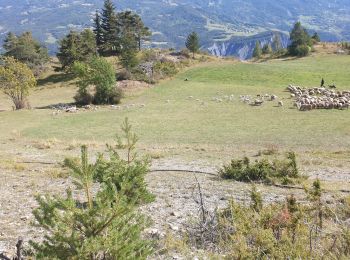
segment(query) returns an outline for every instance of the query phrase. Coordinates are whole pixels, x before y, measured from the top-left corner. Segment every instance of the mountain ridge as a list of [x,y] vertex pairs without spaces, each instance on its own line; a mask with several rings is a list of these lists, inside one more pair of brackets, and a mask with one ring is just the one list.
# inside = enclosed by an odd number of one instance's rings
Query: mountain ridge
[[[146,25],[150,27],[153,32],[152,42],[148,46],[166,48],[182,48],[187,34],[195,29],[200,35],[203,48],[207,49],[216,46],[232,45],[237,42],[238,37],[252,37],[257,40],[257,35],[264,35],[275,30],[287,34],[295,21],[299,20],[312,32],[317,31],[323,40],[328,41],[350,40],[350,0],[311,0],[307,1],[301,0],[280,1],[268,0],[259,1],[255,0],[165,0],[158,1],[148,0],[120,0],[114,2],[118,11],[129,9],[133,10],[142,16]],[[92,19],[95,11],[102,7],[103,1],[99,0],[79,0],[75,1],[61,0],[26,0],[21,3],[14,4],[13,0],[0,0],[0,14],[3,18],[0,24],[0,39],[3,39],[9,30],[18,33],[29,30],[54,53],[57,49],[57,41],[63,37],[69,30],[79,30],[92,26]],[[225,55],[238,55],[234,52],[225,52]],[[261,37],[260,41],[266,41],[268,38]]]

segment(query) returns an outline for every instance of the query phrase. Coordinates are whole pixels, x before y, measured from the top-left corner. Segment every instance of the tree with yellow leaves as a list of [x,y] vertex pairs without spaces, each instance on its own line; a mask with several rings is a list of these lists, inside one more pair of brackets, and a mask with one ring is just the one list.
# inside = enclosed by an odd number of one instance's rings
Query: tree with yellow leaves
[[4,94],[11,98],[14,104],[14,108],[17,110],[27,108],[28,104],[27,98],[29,94],[30,90],[36,86],[36,80],[33,73],[27,65],[18,61],[12,57],[4,57],[0,59],[0,88]]

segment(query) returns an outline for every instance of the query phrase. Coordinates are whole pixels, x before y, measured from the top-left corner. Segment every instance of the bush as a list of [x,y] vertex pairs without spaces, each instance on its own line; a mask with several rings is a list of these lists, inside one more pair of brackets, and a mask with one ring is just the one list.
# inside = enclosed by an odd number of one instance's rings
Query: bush
[[132,74],[129,70],[123,69],[118,73],[117,74],[117,81],[130,80],[132,78]]
[[297,46],[295,50],[294,54],[299,57],[304,57],[308,55],[311,49],[309,46],[305,45],[299,45],[301,46]]
[[76,104],[81,106],[88,105],[92,104],[94,99],[93,95],[87,92],[83,92],[83,93],[78,92],[74,97],[75,102]]
[[145,62],[150,62],[158,60],[158,56],[159,56],[157,52],[156,51],[152,49],[147,49],[149,50],[144,50],[142,53],[141,60]]
[[94,95],[93,102],[96,104],[110,104],[111,101],[115,99],[115,89],[116,81],[115,72],[113,67],[106,59],[98,57],[94,57],[87,63],[80,62],[76,62],[73,64],[72,71],[78,79],[77,84],[79,88],[78,92],[77,99],[81,101],[90,101],[89,92],[89,88],[94,87]]
[[295,153],[291,152],[287,154],[287,155],[285,160],[274,160],[273,162],[269,162],[267,159],[257,160],[252,164],[247,156],[241,160],[232,160],[230,164],[224,166],[219,172],[220,177],[226,179],[232,179],[237,181],[248,182],[258,182],[273,183],[276,181],[282,182],[284,184],[290,183],[294,183],[298,178],[300,178],[296,161],[296,157]]
[[154,72],[158,74],[159,76],[159,78],[171,77],[177,74],[178,72],[178,70],[175,63],[173,62],[165,61],[167,62],[159,62],[161,61],[154,63]]
[[188,59],[192,56],[189,55],[191,55],[189,50],[187,49],[183,49],[180,51],[180,55]]
[[115,87],[111,92],[109,95],[109,102],[107,103],[112,104],[118,104],[122,101],[121,100],[123,97],[124,96],[123,91],[121,88]]

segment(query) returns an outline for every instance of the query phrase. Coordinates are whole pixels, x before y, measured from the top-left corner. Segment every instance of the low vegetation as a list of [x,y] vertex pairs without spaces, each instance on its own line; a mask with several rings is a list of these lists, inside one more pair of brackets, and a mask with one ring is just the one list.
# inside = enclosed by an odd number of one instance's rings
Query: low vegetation
[[245,182],[254,182],[273,183],[278,182],[284,184],[294,183],[296,181],[301,177],[299,173],[296,160],[296,156],[294,152],[289,152],[284,160],[280,160],[276,159],[272,162],[267,159],[257,160],[253,163],[250,162],[249,158],[246,157],[240,160],[232,160],[230,164],[224,166],[219,172],[219,174],[222,178]]
[[350,217],[350,197],[340,199],[334,204],[330,205],[326,204],[320,182],[316,180],[310,189],[306,189],[307,202],[301,203],[292,195],[287,197],[284,202],[271,202],[264,205],[262,195],[253,185],[250,195],[250,205],[243,205],[232,200],[224,209],[213,212],[203,210],[198,218],[198,222],[189,226],[187,230],[188,245],[204,251],[206,255],[210,255],[214,258],[241,259],[348,259],[350,255],[350,228],[346,222]]

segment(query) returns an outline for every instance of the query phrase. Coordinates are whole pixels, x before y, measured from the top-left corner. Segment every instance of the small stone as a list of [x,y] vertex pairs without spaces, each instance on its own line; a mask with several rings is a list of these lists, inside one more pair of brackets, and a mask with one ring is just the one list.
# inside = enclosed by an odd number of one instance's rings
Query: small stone
[[172,224],[169,224],[170,229],[174,231],[179,231],[179,227]]

